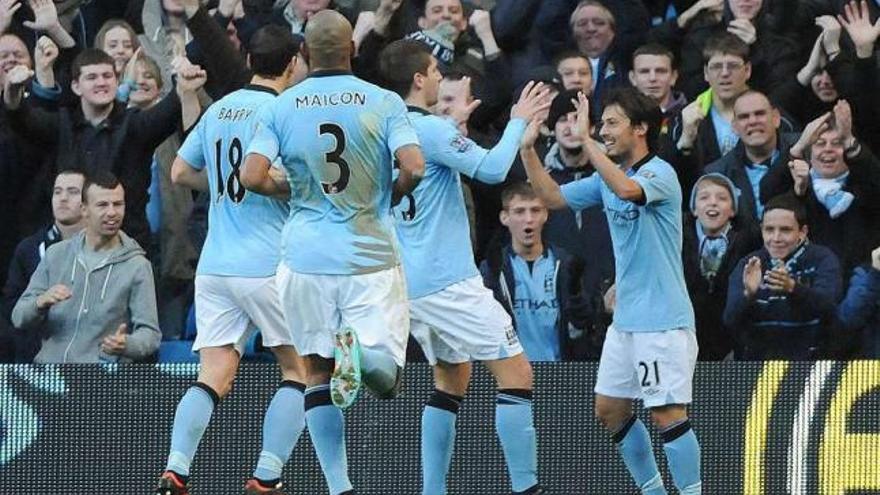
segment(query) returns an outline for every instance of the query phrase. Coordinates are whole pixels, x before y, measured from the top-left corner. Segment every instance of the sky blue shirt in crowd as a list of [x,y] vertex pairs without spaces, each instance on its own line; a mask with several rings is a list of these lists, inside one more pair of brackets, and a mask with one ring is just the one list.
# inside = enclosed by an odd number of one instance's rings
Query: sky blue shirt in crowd
[[713,106],[710,111],[710,113],[715,131],[717,143],[722,156],[734,148],[739,141],[739,137],[734,130],[731,123],[726,120]]
[[425,176],[417,188],[393,208],[410,298],[419,298],[439,291],[455,283],[480,275],[474,261],[469,222],[462,191],[460,173],[487,183],[499,183],[503,181],[516,157],[526,122],[521,119],[512,119],[498,144],[490,150],[484,149],[460,133],[452,121],[436,116],[416,107],[410,107],[409,115],[421,144],[426,163]]
[[262,109],[258,131],[247,153],[261,154],[273,161],[279,155],[291,188],[290,213],[282,238],[282,258],[292,271],[302,273],[348,275],[369,273],[392,268],[400,263],[391,212],[393,154],[401,147],[419,144],[408,117],[406,106],[398,95],[362,80],[345,71],[320,71],[283,93],[274,104]]
[[557,326],[559,315],[559,304],[556,287],[558,261],[549,248],[545,253],[534,261],[531,271],[527,261],[516,255],[512,256],[511,264],[515,281],[515,298],[512,304],[517,333],[521,344],[529,361],[559,361],[562,357],[560,335]]
[[685,284],[681,259],[682,245],[682,193],[675,171],[668,163],[657,157],[649,155],[642,163],[629,169],[626,174],[638,183],[644,191],[645,204],[641,205],[618,198],[598,174],[562,186],[562,196],[574,211],[600,204],[604,206],[612,239],[615,258],[616,305],[612,322],[618,331],[637,332],[663,331],[680,328],[694,328],[694,314]]
[[178,151],[178,155],[197,170],[206,169],[211,200],[208,217],[209,226],[207,236],[198,265],[197,274],[246,277],[266,277],[274,275],[280,258],[279,248],[281,233],[289,209],[284,202],[245,190],[239,180],[239,170],[244,161],[245,152],[253,137],[260,108],[271,104],[276,98],[276,93],[271,89],[261,86],[249,85],[230,94],[210,106]]

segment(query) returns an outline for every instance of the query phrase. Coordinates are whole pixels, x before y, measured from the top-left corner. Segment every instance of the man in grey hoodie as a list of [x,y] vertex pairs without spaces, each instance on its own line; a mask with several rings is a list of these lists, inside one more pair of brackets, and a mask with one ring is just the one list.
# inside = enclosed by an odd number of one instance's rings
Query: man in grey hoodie
[[44,325],[47,334],[35,359],[37,363],[132,361],[144,359],[156,351],[160,341],[154,283],[151,267],[143,249],[120,229],[125,213],[125,193],[119,181],[110,172],[100,172],[86,179],[82,192],[82,205],[85,229],[74,237],[51,246],[32,277],[27,288],[12,310],[12,321],[15,328],[26,331]]

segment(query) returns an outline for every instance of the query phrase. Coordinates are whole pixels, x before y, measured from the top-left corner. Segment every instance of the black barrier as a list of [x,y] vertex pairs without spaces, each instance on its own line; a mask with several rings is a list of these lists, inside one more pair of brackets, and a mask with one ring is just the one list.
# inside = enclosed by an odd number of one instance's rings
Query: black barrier
[[[857,494],[880,493],[880,361],[861,361],[848,363],[700,363],[695,380],[695,401],[691,415],[702,446],[704,494]],[[165,463],[175,405],[196,374],[196,365],[94,365],[30,366],[0,365],[0,494],[148,495]],[[591,389],[596,375],[596,364],[536,365],[535,419],[539,437],[539,467],[542,483],[555,495],[636,493],[612,443],[593,418]],[[364,396],[346,415],[351,479],[360,495],[420,494],[419,435],[421,409],[431,390],[430,371],[426,364],[408,367],[403,397],[383,403]],[[262,415],[279,379],[274,365],[244,365],[232,393],[216,412],[193,464],[192,495],[238,495],[259,454]],[[494,429],[494,395],[492,378],[480,368],[459,416],[455,451],[450,476],[449,494],[493,495],[510,493],[507,474]],[[289,494],[323,494],[327,491],[308,437],[304,433],[284,474]],[[655,450],[670,492],[674,494],[661,449]]]

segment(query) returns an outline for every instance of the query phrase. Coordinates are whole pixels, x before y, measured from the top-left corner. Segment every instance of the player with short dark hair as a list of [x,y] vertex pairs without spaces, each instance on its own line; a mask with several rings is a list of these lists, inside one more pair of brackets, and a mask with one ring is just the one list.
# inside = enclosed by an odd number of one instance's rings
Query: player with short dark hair
[[[529,177],[538,195],[553,209],[570,208],[578,210],[595,205],[604,205],[615,253],[616,304],[612,326],[608,330],[602,352],[596,386],[596,414],[611,434],[636,484],[646,494],[666,494],[653,454],[649,432],[632,411],[632,399],[642,398],[661,432],[668,463],[676,486],[682,494],[701,493],[700,448],[688,419],[686,407],[692,400],[692,380],[697,354],[694,314],[685,284],[681,259],[682,241],[682,192],[673,166],[652,154],[654,140],[659,130],[660,111],[655,102],[632,87],[610,92],[604,106],[600,135],[605,145],[605,153],[589,137],[589,102],[583,94],[579,94],[577,129],[584,139],[584,146],[598,174],[560,186],[545,171],[533,146],[524,146],[521,154]],[[526,141],[534,142],[535,136],[527,136]]]
[[272,25],[259,29],[251,39],[249,59],[254,75],[249,84],[214,103],[205,113],[179,150],[171,171],[174,183],[210,193],[209,229],[196,274],[195,299],[197,335],[193,347],[199,354],[201,364],[198,379],[182,398],[176,411],[167,466],[156,491],[157,495],[182,495],[187,493],[187,480],[193,456],[215,408],[231,389],[245,347],[255,328],[261,331],[263,344],[274,352],[281,369],[282,380],[265,414],[263,429],[263,443],[256,469],[244,488],[247,495],[280,494],[282,471],[304,426],[305,366],[293,345],[291,330],[285,322],[276,287],[281,232],[289,210],[284,201],[247,192],[240,182],[244,153],[255,133],[259,109],[273,103],[277,95],[295,82],[297,44],[290,30]]

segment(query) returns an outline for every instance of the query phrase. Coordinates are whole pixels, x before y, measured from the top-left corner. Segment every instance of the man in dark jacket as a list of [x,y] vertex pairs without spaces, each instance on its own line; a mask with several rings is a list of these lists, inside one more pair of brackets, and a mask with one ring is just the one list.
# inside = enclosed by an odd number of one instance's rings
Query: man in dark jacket
[[735,360],[812,360],[825,358],[837,301],[842,291],[840,265],[832,250],[807,242],[807,215],[799,200],[791,195],[774,197],[767,203],[762,223],[763,247],[740,260],[730,277],[727,302],[724,314],[724,325],[736,332],[737,342]]
[[872,252],[872,261],[856,268],[851,278],[846,295],[837,307],[837,317],[843,331],[847,332],[848,338],[854,345],[855,349],[851,357],[865,359],[880,359],[880,246]]
[[149,230],[145,210],[150,182],[150,166],[155,148],[178,128],[181,117],[181,102],[176,92],[172,91],[156,105],[147,110],[129,110],[115,101],[118,83],[112,57],[99,50],[86,49],[77,56],[71,67],[71,88],[80,100],[79,106],[61,108],[56,112],[48,112],[34,107],[27,102],[21,104],[22,90],[31,73],[25,68],[18,67],[7,77],[4,101],[14,128],[17,132],[46,142],[57,151],[56,170],[80,167],[88,174],[97,171],[112,171],[125,186],[127,193],[127,210],[125,230],[142,245],[149,246]]
[[[52,209],[54,221],[50,227],[42,229],[21,241],[16,248],[14,256],[11,260],[8,277],[2,291],[2,325],[9,321],[14,306],[27,287],[31,277],[50,246],[71,237],[83,228],[81,192],[85,178],[82,172],[75,170],[61,171],[56,177],[52,193]],[[40,347],[40,338],[45,332],[41,330],[30,332],[14,332],[9,338],[14,362],[31,362]]]
[[788,162],[788,151],[795,139],[791,134],[782,135],[779,131],[782,120],[780,113],[765,95],[757,91],[749,90],[739,96],[734,102],[734,118],[733,127],[740,139],[733,150],[708,165],[704,169],[706,173],[719,173],[729,178],[739,190],[741,195],[737,212],[739,221],[743,223],[748,222],[757,225],[760,220],[763,210],[760,191],[761,185],[772,170],[786,170],[785,166]]
[[547,218],[547,209],[528,184],[519,182],[507,187],[502,195],[501,223],[509,230],[511,240],[501,248],[491,253],[481,266],[484,284],[493,291],[495,297],[511,315],[520,341],[530,361],[552,361],[585,359],[591,351],[590,331],[597,297],[589,297],[582,286],[583,261],[562,249],[543,242],[542,231]]
[[684,219],[682,258],[686,284],[694,308],[699,348],[698,360],[723,360],[733,349],[733,338],[722,324],[722,316],[726,302],[729,276],[734,266],[742,257],[760,247],[761,239],[757,224],[753,222],[740,222],[736,215],[740,192],[730,179],[721,174],[705,174],[696,183],[690,197],[690,210],[692,215]]

